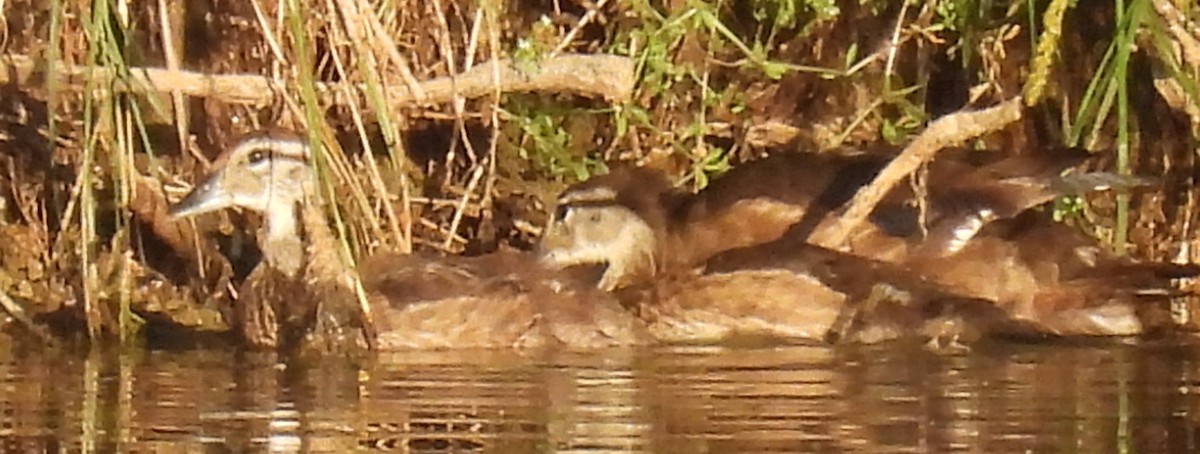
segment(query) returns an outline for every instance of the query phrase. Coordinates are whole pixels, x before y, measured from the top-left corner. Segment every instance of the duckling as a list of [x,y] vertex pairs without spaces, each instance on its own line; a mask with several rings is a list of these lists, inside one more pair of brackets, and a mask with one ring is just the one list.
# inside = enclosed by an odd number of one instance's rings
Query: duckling
[[[510,253],[476,257],[437,258],[412,255],[384,254],[368,257],[357,272],[340,251],[323,212],[324,208],[308,143],[294,132],[276,129],[250,133],[223,152],[206,178],[170,210],[171,215],[180,219],[236,206],[264,215],[263,229],[257,237],[264,259],[241,286],[239,301],[243,335],[254,345],[269,347],[297,345],[320,350],[372,347],[383,349],[536,347],[541,346],[591,347],[644,343],[644,327],[607,295],[538,266],[538,261],[525,254]],[[364,309],[358,304],[360,287],[368,304]]]
[[[789,245],[789,260],[770,264],[740,255],[736,248],[697,268],[688,260],[670,259],[674,249],[689,249],[686,225],[679,224],[688,212],[688,197],[671,189],[661,173],[627,166],[570,188],[559,197],[558,206],[538,248],[544,262],[556,267],[603,265],[604,269],[598,287],[618,293],[649,325],[651,334],[661,341],[695,343],[754,337],[824,341],[832,337],[861,342],[872,342],[924,334],[941,337],[933,328],[948,311],[967,316],[971,325],[956,326],[952,331],[967,338],[972,326],[1008,322],[991,304],[959,294],[892,265],[807,244]],[[890,308],[890,315],[873,319],[843,314],[850,301]]]
[[[706,190],[694,195],[675,188],[660,171],[619,164],[611,171],[570,187],[558,197],[554,215],[538,247],[545,262],[560,267],[604,263],[605,269],[599,283],[601,290],[612,291],[638,281],[639,277],[652,277],[664,270],[689,269],[722,252],[775,240],[799,225],[814,224],[852,195],[852,189],[867,183],[882,165],[878,159],[868,156],[835,156],[812,154],[793,154],[769,158],[745,164],[714,180]],[[813,173],[803,178],[794,178],[797,170]],[[628,254],[612,254],[613,250],[628,251]]]
[[[929,163],[927,175],[927,231],[922,235],[913,235],[920,221],[911,210],[907,213],[901,208],[918,198],[907,184],[892,190],[887,200],[877,208],[877,219],[886,217],[893,226],[888,231],[893,235],[917,238],[915,247],[888,258],[893,261],[901,261],[910,256],[930,257],[951,255],[959,251],[986,226],[993,222],[1011,219],[1059,197],[1116,189],[1132,190],[1149,186],[1154,182],[1147,178],[1100,171],[1078,171],[1080,167],[1096,159],[1097,155],[1078,148],[1063,147],[1042,150],[1038,153],[1010,156],[961,150],[950,150]],[[899,229],[895,228],[896,223],[907,227]]]
[[[1119,187],[1134,188],[1150,184],[1146,179],[1103,172],[1068,172],[1095,158],[1083,149],[1057,148],[1034,154],[1011,156],[968,150],[948,150],[929,164],[926,178],[927,196],[924,214],[914,207],[917,198],[910,185],[897,185],[876,208],[870,220],[851,233],[847,249],[858,255],[900,263],[911,255],[938,256],[956,253],[988,223],[1009,218],[1059,197]],[[681,208],[676,208],[678,225],[687,226],[680,235],[686,236],[695,263],[722,251],[768,242],[786,235],[809,238],[837,221],[837,211],[863,186],[869,183],[888,162],[888,157],[875,154],[839,155],[804,153],[776,154],[739,166],[713,180],[712,184]],[[922,222],[929,228],[922,232]]]
[[[1070,172],[1094,157],[1083,150],[1066,148],[1047,150],[1039,154],[1005,157],[973,162],[959,153],[930,163],[928,186],[931,226],[925,237],[882,235],[870,225],[856,235],[876,248],[851,249],[866,256],[890,261],[921,270],[924,277],[974,297],[992,301],[1016,319],[1023,320],[1039,332],[1052,335],[1121,336],[1135,335],[1163,326],[1164,298],[1179,294],[1171,287],[1170,279],[1197,275],[1197,266],[1138,262],[1109,252],[1075,229],[1052,221],[1047,214],[1029,210],[1060,196],[1116,188],[1135,189],[1153,184],[1150,179],[1099,172]],[[894,191],[884,211],[895,206],[895,201],[913,198],[902,189]],[[891,248],[877,246],[891,241]],[[919,222],[910,215],[909,225]]]
[[[659,172],[620,165],[613,171],[574,186],[560,195],[552,229],[582,229],[544,236],[542,240],[545,258],[560,265],[597,262],[598,258],[608,258],[610,226],[645,230],[620,232],[616,237],[629,243],[621,248],[640,248],[657,243],[659,251],[638,250],[640,255],[655,260],[630,259],[630,263],[609,263],[600,287],[609,291],[619,286],[623,275],[644,273],[635,267],[679,269],[695,266],[724,251],[770,242],[786,235],[805,238],[837,217],[835,211],[873,178],[887,162],[884,156],[865,154],[836,154],[793,153],[776,155],[741,165],[714,179],[706,189],[692,196],[672,187]],[[1076,150],[1065,150],[1034,158],[1018,157],[987,161],[979,166],[960,156],[934,165],[930,172],[931,204],[926,220],[933,225],[928,241],[916,242],[919,214],[909,206],[912,195],[906,187],[897,188],[876,210],[879,214],[852,234],[850,251],[858,255],[898,263],[903,262],[915,248],[921,256],[945,256],[959,249],[988,222],[1008,218],[1070,190],[1082,191],[1086,177],[1059,177],[1062,170],[1079,163],[1088,156]],[[589,223],[561,222],[572,216],[616,218]],[[596,224],[605,226],[593,234],[587,230]],[[627,218],[638,218],[644,222],[618,222]],[[1103,180],[1095,174],[1085,174],[1093,180]]]
[[[564,268],[579,265],[601,265],[605,267],[597,286],[603,291],[613,291],[655,276],[662,269],[673,269],[672,262],[686,262],[668,257],[665,252],[682,249],[673,247],[680,240],[673,228],[679,224],[674,212],[686,199],[686,194],[675,189],[660,172],[639,167],[618,166],[612,171],[577,184],[560,194],[548,228],[537,246],[542,262],[556,268]],[[612,250],[621,250],[624,254],[614,255]]]
[[1200,265],[1145,262],[1114,254],[1074,228],[1052,221],[1047,213],[1028,211],[1013,218],[992,223],[955,253],[948,255],[915,255],[906,262],[907,267],[926,270],[925,275],[934,281],[966,290],[972,296],[992,301],[1015,318],[1028,321],[1044,333],[1062,336],[1131,336],[1169,328],[1171,323],[1166,304],[1171,297],[1187,295],[1171,286],[1171,280],[1200,275]]
[[[1012,231],[1009,237],[990,232],[981,233],[955,255],[918,257],[904,263],[879,262],[917,276],[915,281],[956,297],[950,302],[969,301],[973,304],[945,304],[945,300],[934,300],[929,310],[972,313],[970,329],[979,334],[1031,337],[1058,336],[1132,336],[1169,330],[1172,324],[1166,303],[1171,297],[1187,295],[1171,287],[1171,279],[1199,275],[1200,266],[1162,263],[1144,263],[1114,255],[1071,228],[1042,218],[1039,213],[1030,212],[1000,224]],[[812,267],[814,249],[801,238],[787,237],[776,241],[724,253],[709,260],[708,270],[731,269],[730,260],[742,269],[749,263],[778,267]],[[849,268],[833,268],[822,280],[827,283],[848,276],[872,280],[871,274],[852,274]],[[846,317],[870,316],[874,308],[869,304],[858,304],[845,310]],[[981,308],[979,301],[987,302],[992,308]]]
[[[872,261],[855,261],[804,243],[805,237],[788,232],[788,237],[756,246],[733,249],[690,262],[694,267],[708,261],[708,272],[720,274],[737,269],[787,269],[794,276],[800,264],[804,275],[859,301],[876,286],[849,278],[852,269],[871,269],[875,280],[896,282],[923,301],[987,301],[990,309],[971,303],[972,312],[987,313],[989,330],[1017,334],[1082,335],[1130,335],[1143,333],[1144,298],[1170,294],[1168,278],[1196,274],[1196,267],[1136,263],[1109,255],[1067,227],[1047,222],[1032,222],[1037,228],[1020,229],[1005,237],[992,232],[955,247],[960,251],[951,254],[933,253],[897,262],[891,269]],[[695,206],[725,196],[700,194],[691,201],[679,196],[637,189],[662,186],[656,183],[634,185],[630,176],[608,176],[566,191],[543,241],[543,259],[560,267],[594,262],[607,264],[600,287],[610,289],[653,282],[651,270],[666,275],[690,268],[686,265],[657,266],[648,258],[669,256],[673,247],[695,256],[695,250],[689,252],[696,229],[719,239],[729,234],[732,242],[741,241],[738,232],[727,233],[728,223],[699,220],[679,213],[696,213]],[[825,314],[835,311],[844,300],[819,303]],[[1039,238],[1049,238],[1067,250],[1038,246]],[[737,256],[738,267],[713,266],[730,260],[721,255]],[[813,272],[812,263],[829,263],[822,272]],[[741,219],[742,225],[754,225],[756,219]],[[874,258],[864,254],[862,258],[889,261],[887,257]],[[600,196],[611,196],[606,206]],[[857,312],[853,307],[847,312],[854,318]],[[674,215],[654,213],[657,209]],[[640,197],[640,203],[627,202]],[[643,232],[636,236],[624,232]],[[781,293],[770,292],[772,299]]]

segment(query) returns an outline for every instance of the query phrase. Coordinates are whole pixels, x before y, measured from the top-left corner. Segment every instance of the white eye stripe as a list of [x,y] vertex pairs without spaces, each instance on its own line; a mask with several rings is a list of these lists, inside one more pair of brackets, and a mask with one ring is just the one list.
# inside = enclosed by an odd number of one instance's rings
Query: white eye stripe
[[585,203],[614,202],[617,197],[616,191],[611,188],[603,187],[595,187],[597,188],[580,189],[569,191],[561,195],[558,200],[559,205],[568,205]]
[[586,202],[566,205],[561,205],[556,209],[554,221],[561,224],[595,223],[603,221],[610,213],[617,212],[628,212],[632,214],[627,208],[621,205],[609,202]]
[[286,158],[299,161],[307,161],[310,154],[306,142],[297,138],[284,138],[265,136],[255,136],[247,139],[239,143],[232,151],[233,155],[252,154],[262,151],[267,152],[272,159]]

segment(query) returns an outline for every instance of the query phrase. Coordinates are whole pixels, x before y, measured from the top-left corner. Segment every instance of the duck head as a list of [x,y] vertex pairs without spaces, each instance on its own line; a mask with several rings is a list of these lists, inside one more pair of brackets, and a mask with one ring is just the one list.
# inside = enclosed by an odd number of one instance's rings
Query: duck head
[[311,166],[311,153],[306,141],[294,132],[276,129],[249,133],[222,153],[214,163],[212,172],[180,201],[169,208],[169,216],[179,219],[238,206],[264,215],[265,234],[259,240],[267,261],[287,274],[294,275],[302,265],[305,245],[301,238],[301,209],[315,197],[315,174]]
[[580,265],[601,265],[606,267],[597,287],[611,291],[655,275],[659,244],[666,229],[666,210],[663,204],[663,197],[670,189],[670,185],[662,175],[653,171],[630,167],[616,169],[611,173],[587,181],[569,188],[558,197],[556,208],[538,247],[539,255],[543,263],[555,268],[563,268]]
[[309,165],[310,153],[307,143],[295,133],[282,130],[268,130],[249,134],[223,153],[214,164],[212,172],[182,200],[171,207],[168,214],[179,219],[228,208],[239,207],[266,214],[302,201],[311,193],[313,176]]

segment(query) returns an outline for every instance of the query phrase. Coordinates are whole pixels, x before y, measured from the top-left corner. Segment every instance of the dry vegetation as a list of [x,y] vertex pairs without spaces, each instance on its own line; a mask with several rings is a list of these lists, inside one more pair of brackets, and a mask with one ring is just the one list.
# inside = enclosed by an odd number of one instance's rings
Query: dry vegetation
[[[0,77],[0,302],[17,326],[48,326],[93,337],[139,339],[146,328],[221,332],[235,284],[258,259],[252,238],[257,220],[239,213],[205,217],[193,224],[166,219],[164,210],[237,134],[272,124],[296,128],[321,145],[328,189],[338,202],[330,214],[353,255],[388,249],[434,248],[452,253],[480,253],[505,245],[528,247],[544,220],[544,204],[565,184],[586,177],[618,159],[664,168],[695,189],[736,162],[771,153],[912,145],[876,187],[894,184],[948,143],[1022,154],[1064,143],[1110,153],[1116,169],[1163,176],[1162,190],[1142,196],[1060,204],[1058,210],[1120,246],[1152,259],[1194,260],[1196,152],[1200,129],[1200,9],[1189,0],[1132,0],[1122,12],[1106,1],[1023,2],[840,0],[665,1],[253,0],[155,1],[15,0],[0,3],[5,16]],[[866,190],[845,222],[855,222],[874,203]]]

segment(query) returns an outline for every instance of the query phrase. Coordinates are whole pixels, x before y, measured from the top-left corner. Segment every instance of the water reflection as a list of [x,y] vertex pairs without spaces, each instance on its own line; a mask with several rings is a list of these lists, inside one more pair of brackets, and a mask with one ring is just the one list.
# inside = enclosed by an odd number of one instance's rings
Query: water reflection
[[0,348],[0,451],[340,452],[370,450],[413,452],[577,452],[600,451],[688,452],[1061,452],[1179,452],[1196,450],[1197,349],[1166,346],[1003,344],[978,347],[967,355],[936,355],[912,346],[831,349],[811,346],[720,348],[689,347],[528,355],[511,352],[462,351],[385,354],[368,361],[329,360],[316,364],[282,364],[273,355],[230,351],[156,351],[128,354]]

